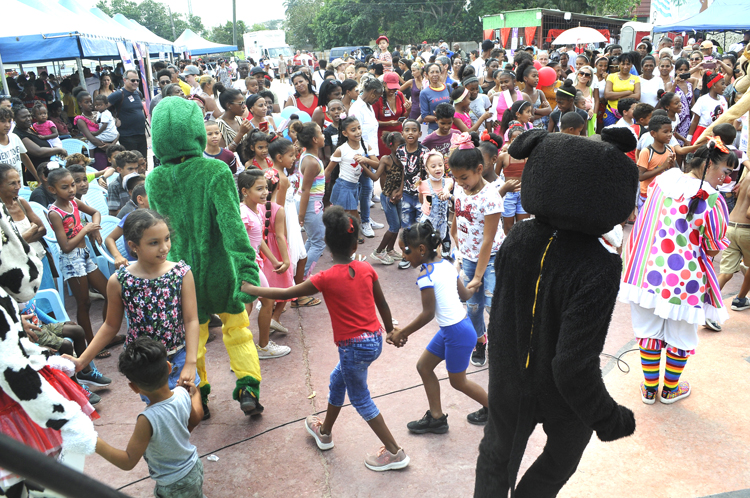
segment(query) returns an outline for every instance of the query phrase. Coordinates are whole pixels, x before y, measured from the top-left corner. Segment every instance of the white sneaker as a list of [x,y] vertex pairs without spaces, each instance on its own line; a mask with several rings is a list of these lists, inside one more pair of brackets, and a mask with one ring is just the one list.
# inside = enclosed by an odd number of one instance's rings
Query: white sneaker
[[377,222],[371,219],[370,222],[370,224],[371,228],[376,229],[380,229],[384,228],[384,225]]
[[272,319],[270,325],[271,330],[284,334],[288,334],[289,330],[274,319]]
[[371,208],[375,206],[375,203],[371,200],[370,200],[369,204],[369,208],[370,206]]
[[290,353],[292,349],[287,346],[282,346],[278,345],[272,341],[269,341],[266,347],[262,349],[258,344],[256,347],[259,359],[272,359],[281,357],[286,355]]
[[373,238],[375,235],[371,226],[370,223],[362,223],[361,226],[361,231],[364,236],[369,238]]
[[388,256],[389,256],[395,261],[402,261],[403,259],[402,253],[397,252],[395,249],[387,252]]
[[394,262],[392,258],[384,251],[380,253],[373,251],[370,256],[371,257],[379,261],[384,265],[392,265]]

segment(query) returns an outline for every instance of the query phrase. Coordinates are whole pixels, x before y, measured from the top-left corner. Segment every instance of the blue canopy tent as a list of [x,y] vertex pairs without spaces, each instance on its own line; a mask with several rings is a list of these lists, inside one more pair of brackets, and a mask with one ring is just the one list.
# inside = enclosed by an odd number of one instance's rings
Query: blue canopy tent
[[202,55],[216,53],[237,51],[237,46],[220,44],[208,41],[201,37],[190,29],[186,29],[175,41],[175,45],[184,45],[187,51],[192,55]]
[[721,31],[744,31],[750,28],[750,0],[715,0],[705,11],[673,24],[663,25],[657,25],[653,27],[653,33],[667,32],[700,31],[716,32]]

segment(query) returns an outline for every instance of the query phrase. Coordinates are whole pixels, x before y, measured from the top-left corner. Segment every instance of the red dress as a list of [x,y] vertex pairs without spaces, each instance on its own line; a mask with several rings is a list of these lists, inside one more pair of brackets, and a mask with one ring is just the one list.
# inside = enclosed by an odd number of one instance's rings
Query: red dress
[[[386,97],[385,95],[372,105],[377,121],[395,121],[399,118],[406,115],[404,106],[405,98],[402,92],[397,91],[395,95],[396,105],[393,109],[385,102]],[[400,123],[390,126],[379,125],[378,132],[379,158],[392,152],[384,143],[382,137],[385,132],[401,131],[403,126]]]
[[300,99],[293,95],[293,100],[294,104],[298,109],[307,113],[311,118],[314,111],[318,106],[318,96],[314,94],[314,98],[312,103],[309,107],[304,105]]

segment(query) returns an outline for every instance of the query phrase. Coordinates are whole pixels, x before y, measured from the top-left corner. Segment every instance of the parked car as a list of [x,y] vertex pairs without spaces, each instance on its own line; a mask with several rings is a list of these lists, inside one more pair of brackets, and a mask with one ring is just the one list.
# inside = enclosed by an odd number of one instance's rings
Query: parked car
[[352,56],[363,63],[366,57],[374,52],[372,48],[368,46],[347,46],[345,47],[335,47],[330,50],[329,61],[330,62],[337,58],[343,58],[345,54]]

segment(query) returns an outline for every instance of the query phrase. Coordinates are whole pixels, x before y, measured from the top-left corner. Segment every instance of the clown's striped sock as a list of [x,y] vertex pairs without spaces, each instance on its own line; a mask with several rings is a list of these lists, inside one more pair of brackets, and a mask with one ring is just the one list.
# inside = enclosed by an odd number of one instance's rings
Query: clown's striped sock
[[674,353],[667,349],[666,352],[666,362],[664,380],[664,389],[669,391],[673,390],[678,386],[680,377],[685,367],[688,357],[682,357]]
[[645,380],[644,384],[647,390],[654,392],[658,391],[659,379],[659,373],[661,357],[661,349],[647,349],[639,345],[642,368]]

